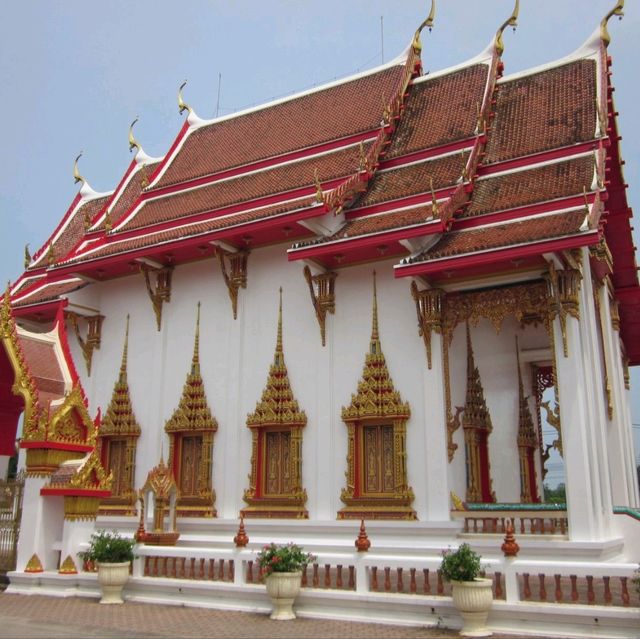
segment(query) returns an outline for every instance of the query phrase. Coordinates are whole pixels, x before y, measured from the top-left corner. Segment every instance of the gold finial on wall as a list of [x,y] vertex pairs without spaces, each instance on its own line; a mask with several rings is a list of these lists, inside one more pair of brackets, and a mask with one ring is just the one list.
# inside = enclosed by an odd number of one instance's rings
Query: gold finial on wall
[[495,48],[498,55],[501,56],[504,50],[503,33],[507,26],[512,26],[515,32],[517,25],[517,21],[519,13],[519,0],[516,0],[514,9],[509,17],[499,28],[496,33],[495,40]]
[[607,25],[610,18],[616,15],[621,19],[624,15],[623,8],[624,10],[624,0],[618,0],[614,8],[610,10],[607,14],[602,20],[600,24],[600,36],[607,47],[611,40]]

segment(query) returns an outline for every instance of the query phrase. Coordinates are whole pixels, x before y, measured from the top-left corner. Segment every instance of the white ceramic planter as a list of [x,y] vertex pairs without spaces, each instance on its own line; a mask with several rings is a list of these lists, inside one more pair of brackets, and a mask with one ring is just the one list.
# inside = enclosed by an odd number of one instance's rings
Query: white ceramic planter
[[266,586],[267,592],[271,599],[274,607],[272,612],[270,618],[276,620],[288,620],[297,618],[292,608],[295,599],[299,593],[301,586],[301,578],[302,574],[299,570],[298,572],[275,572],[270,574],[266,579]]
[[130,562],[124,562],[122,563],[98,563],[98,580],[102,589],[102,597],[100,601],[101,604],[120,604],[125,603],[121,595],[123,588],[129,577]]
[[488,614],[493,602],[492,580],[479,578],[470,582],[452,581],[452,592],[453,604],[460,613],[463,619],[463,627],[459,635],[469,637],[487,637],[493,635],[486,625]]

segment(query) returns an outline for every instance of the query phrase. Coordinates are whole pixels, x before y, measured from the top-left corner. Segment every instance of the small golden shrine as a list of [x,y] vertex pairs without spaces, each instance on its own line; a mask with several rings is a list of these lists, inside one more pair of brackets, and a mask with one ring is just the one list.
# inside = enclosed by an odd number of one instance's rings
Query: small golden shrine
[[77,460],[69,460],[62,463],[57,470],[52,473],[49,483],[40,489],[41,495],[56,495],[64,497],[64,516],[66,520],[88,520],[95,519],[97,515],[100,501],[111,495],[112,476],[106,473],[95,450],[83,459]]
[[399,392],[395,390],[382,349],[379,335],[376,278],[375,270],[373,276],[373,297],[372,328],[369,351],[366,356],[362,377],[359,383],[357,394],[352,394],[351,405],[342,408],[342,418],[348,428],[348,455],[347,486],[342,490],[341,499],[347,506],[338,512],[338,519],[416,519],[416,514],[411,505],[414,498],[413,490],[407,485],[406,454],[406,423],[411,413],[409,404],[402,402]]
[[308,496],[302,486],[301,465],[302,429],[307,423],[306,413],[300,410],[292,391],[284,357],[282,335],[282,289],[280,289],[280,298],[276,346],[273,363],[270,367],[266,386],[254,412],[247,417],[247,425],[252,431],[252,448],[250,486],[245,492],[243,498],[248,505],[241,512],[241,517],[296,518],[309,518],[305,505]]
[[[170,546],[175,545],[179,536],[176,525],[177,511],[177,503],[179,492],[171,469],[161,457],[160,463],[149,472],[145,483],[140,492],[140,524],[135,537],[138,542],[150,545],[159,545]],[[153,527],[151,531],[146,531],[146,524],[150,519]],[[170,528],[165,530],[165,520],[168,516]]]

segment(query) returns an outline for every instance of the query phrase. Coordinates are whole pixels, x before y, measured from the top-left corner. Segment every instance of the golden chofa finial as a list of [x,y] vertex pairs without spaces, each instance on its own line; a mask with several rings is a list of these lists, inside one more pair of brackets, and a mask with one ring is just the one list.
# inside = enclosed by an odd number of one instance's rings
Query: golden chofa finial
[[618,0],[615,7],[607,13],[607,14],[603,19],[600,24],[600,36],[606,47],[610,42],[610,37],[607,26],[609,19],[615,15],[621,19],[624,15],[623,8],[624,10],[624,0]]
[[134,125],[138,122],[139,118],[137,115],[130,125],[128,138],[129,144],[129,149],[131,153],[135,147],[139,152],[142,148],[135,138],[133,133],[133,129]]
[[517,25],[517,21],[519,13],[519,0],[516,0],[514,8],[512,13],[508,19],[504,22],[496,32],[495,41],[495,48],[498,55],[501,56],[504,50],[504,45],[502,37],[503,33],[507,26],[512,26],[515,32]]
[[432,214],[434,217],[438,217],[438,212],[439,214],[437,200],[435,194],[433,183],[433,178],[430,177],[430,187],[432,199]]
[[82,150],[77,156],[74,161],[73,175],[75,183],[81,182],[86,183],[85,179],[80,173],[78,167],[78,160],[82,157],[83,153]]
[[184,102],[182,94],[183,89],[187,83],[186,79],[180,86],[178,90],[178,103],[180,115],[186,110],[191,114],[193,110],[188,104]]
[[324,203],[324,198],[323,191],[321,182],[319,178],[318,171],[317,169],[314,169],[314,180],[316,191],[315,199],[317,203]]
[[426,27],[431,31],[433,27],[434,23],[435,11],[435,0],[431,0],[431,7],[430,12],[428,16],[422,23],[415,33],[412,45],[415,51],[418,53],[421,51],[422,47],[420,39],[420,35],[423,29]]

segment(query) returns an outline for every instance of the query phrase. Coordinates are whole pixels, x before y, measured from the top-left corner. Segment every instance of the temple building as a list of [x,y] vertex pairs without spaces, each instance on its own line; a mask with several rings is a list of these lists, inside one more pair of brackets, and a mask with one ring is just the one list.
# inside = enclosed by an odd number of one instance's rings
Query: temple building
[[[417,566],[466,535],[488,556],[500,556],[501,537],[489,538],[479,522],[521,521],[519,544],[536,561],[639,562],[640,501],[631,434],[629,366],[640,364],[640,291],[619,142],[607,21],[623,9],[620,1],[582,46],[564,59],[509,76],[502,31],[517,20],[517,5],[482,53],[453,67],[423,74],[433,10],[400,56],[375,69],[255,108],[210,120],[200,119],[179,90],[179,107],[187,118],[164,157],[150,158],[129,130],[134,158],[111,193],[96,193],[74,167],[80,190],[58,225],[5,294],[0,321],[0,454],[9,456],[20,439],[20,464],[26,471],[21,533],[11,588],[18,592],[44,584],[47,574],[83,575],[79,554],[93,529],[110,528],[132,535],[141,520],[141,490],[153,468],[167,464],[175,480],[178,545],[157,555],[192,558],[192,579],[218,548],[231,552],[240,516],[251,542],[298,540],[316,552],[350,553],[362,519],[371,541]],[[552,459],[563,468],[567,503],[549,503],[544,483]],[[143,584],[171,568],[159,559],[138,575],[140,593],[163,600],[162,585],[148,595]],[[358,619],[357,605],[343,614]],[[52,577],[46,588],[65,587]]]

